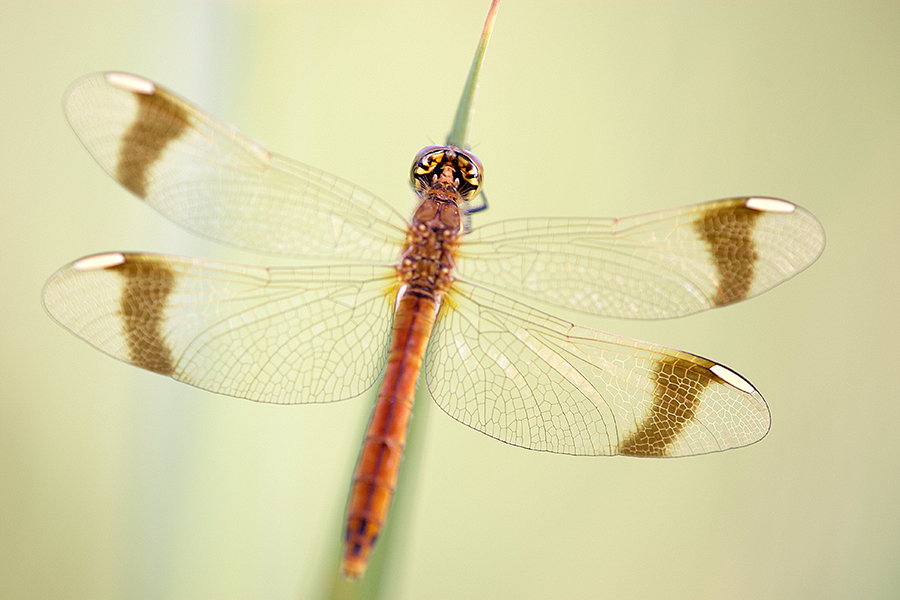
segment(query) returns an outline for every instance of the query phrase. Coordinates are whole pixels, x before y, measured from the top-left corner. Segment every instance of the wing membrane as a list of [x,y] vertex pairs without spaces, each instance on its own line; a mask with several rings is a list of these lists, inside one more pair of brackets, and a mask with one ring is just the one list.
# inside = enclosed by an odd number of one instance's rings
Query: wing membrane
[[172,92],[138,76],[119,73],[93,74],[74,82],[66,94],[65,109],[68,120],[85,147],[107,173],[175,223],[204,236],[243,248],[294,257],[385,262],[395,260],[406,231],[406,221],[383,200],[347,181],[270,152]]
[[429,391],[444,411],[464,424],[504,442],[536,450],[584,455],[685,456],[715,452],[751,444],[765,436],[769,427],[769,413],[763,398],[754,387],[728,368],[695,355],[574,325],[475,286],[459,282],[444,302],[426,357],[425,373]]
[[814,262],[825,246],[822,226],[808,211],[786,201],[766,198],[735,198],[620,219],[588,219],[534,218],[509,220],[478,227],[465,237],[457,263],[462,278],[516,297],[525,297],[560,307],[597,315],[625,318],[657,319],[682,316],[753,297],[789,279]]
[[325,402],[357,396],[374,384],[384,368],[392,319],[392,289],[396,278],[391,267],[357,266],[270,269],[151,254],[103,254],[81,259],[59,270],[45,285],[42,302],[51,316],[72,333],[113,357],[210,391],[265,402],[287,404]]

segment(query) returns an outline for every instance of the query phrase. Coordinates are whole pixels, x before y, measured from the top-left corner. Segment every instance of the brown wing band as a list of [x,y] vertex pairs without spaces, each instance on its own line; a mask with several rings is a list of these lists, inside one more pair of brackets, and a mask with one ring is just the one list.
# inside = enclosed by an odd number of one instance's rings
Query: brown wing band
[[147,176],[149,168],[156,162],[167,145],[186,131],[189,126],[189,117],[186,111],[162,92],[158,90],[152,94],[133,92],[139,106],[138,113],[127,132],[123,136],[119,150],[119,158],[116,169],[116,179],[124,186],[140,198],[146,198]]
[[655,383],[654,394],[654,402],[652,408],[634,433],[620,444],[619,454],[643,457],[665,457],[667,448],[694,418],[699,407],[701,394],[711,381],[707,372],[700,372],[702,367],[690,361],[674,357],[668,357],[663,361],[657,362],[652,377]]
[[762,213],[742,206],[738,207],[727,206],[710,211],[696,223],[697,230],[707,243],[719,275],[718,292],[713,300],[717,306],[723,306],[745,299],[748,295],[753,284],[756,263],[759,259],[759,253],[754,242],[753,231],[757,220]]
[[146,258],[141,258],[130,256],[124,263],[109,268],[117,271],[122,275],[124,283],[120,300],[120,307],[123,331],[129,348],[129,359],[134,365],[158,373],[171,376],[174,370],[173,362],[170,351],[164,340],[162,326],[167,299],[174,287],[176,279],[170,268],[162,262]]

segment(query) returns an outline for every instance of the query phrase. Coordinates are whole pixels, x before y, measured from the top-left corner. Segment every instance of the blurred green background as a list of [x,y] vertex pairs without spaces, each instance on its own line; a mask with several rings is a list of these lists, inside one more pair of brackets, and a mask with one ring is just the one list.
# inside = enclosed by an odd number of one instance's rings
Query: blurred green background
[[[900,220],[900,2],[513,2],[501,7],[483,76],[472,133],[473,147],[485,166],[491,211],[477,217],[482,222],[522,215],[621,216],[745,193],[785,197],[810,209],[824,223],[829,243],[820,261],[795,280],[749,303],[670,322],[626,322],[562,315],[584,324],[692,351],[736,368],[762,391],[773,413],[772,432],[751,448],[684,460],[578,458],[530,452],[496,442],[447,418],[421,395],[416,411],[430,413],[421,435],[420,471],[400,478],[407,495],[388,523],[404,534],[393,541],[381,591],[389,598],[900,598],[900,428],[897,224]],[[136,72],[165,84],[274,150],[345,177],[411,212],[414,203],[406,179],[411,158],[422,146],[445,139],[489,2],[24,2],[0,4],[0,270],[0,402],[0,598],[315,598],[335,572],[344,502],[371,397],[331,405],[279,407],[220,397],[114,362],[69,335],[42,313],[41,284],[56,268],[85,254],[109,250],[147,250],[268,264],[279,262],[206,243],[166,221],[109,180],[82,149],[61,114],[64,87],[84,73],[113,69]]]

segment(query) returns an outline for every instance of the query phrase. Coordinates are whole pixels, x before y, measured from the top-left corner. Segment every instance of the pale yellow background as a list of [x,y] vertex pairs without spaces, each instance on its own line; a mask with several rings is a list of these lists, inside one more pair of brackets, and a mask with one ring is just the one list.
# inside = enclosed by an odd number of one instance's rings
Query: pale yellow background
[[[514,2],[502,8],[488,55],[472,133],[475,150],[485,164],[492,209],[476,218],[483,222],[519,215],[622,216],[739,194],[779,195],[809,208],[824,223],[829,243],[820,261],[795,280],[747,304],[671,322],[625,322],[564,315],[578,322],[696,352],[736,368],[760,389],[772,408],[773,431],[757,446],[712,456],[677,460],[578,458],[529,452],[496,442],[453,421],[421,398],[416,410],[428,412],[418,472],[401,479],[407,495],[390,516],[402,539],[393,539],[382,591],[389,598],[747,598],[900,598],[900,427],[897,227],[900,222],[900,2]],[[0,598],[315,598],[335,570],[343,507],[370,397],[331,405],[277,407],[214,396],[110,360],[65,332],[44,315],[38,299],[43,282],[57,267],[83,255],[108,250],[145,250],[274,263],[198,240],[131,198],[96,167],[66,125],[60,105],[67,83],[90,71],[131,70],[171,87],[275,150],[351,179],[408,212],[413,207],[405,176],[417,149],[446,135],[486,11],[487,1],[175,3],[21,1],[0,7]]]

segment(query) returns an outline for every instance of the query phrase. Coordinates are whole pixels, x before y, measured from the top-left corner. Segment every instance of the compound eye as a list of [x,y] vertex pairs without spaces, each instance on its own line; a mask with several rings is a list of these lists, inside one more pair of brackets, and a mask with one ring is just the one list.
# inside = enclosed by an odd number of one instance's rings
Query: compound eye
[[410,177],[413,184],[416,185],[417,180],[424,178],[429,179],[443,161],[447,148],[443,146],[432,145],[424,148],[418,152],[414,160],[411,168]]
[[483,170],[480,160],[470,153],[451,146],[428,146],[420,151],[416,156],[411,169],[410,175],[412,183],[417,192],[422,193],[442,179],[444,186],[454,186],[463,201],[468,201],[477,194],[482,184]]
[[475,155],[463,150],[457,150],[457,160],[460,182],[460,191],[463,195],[466,202],[477,195],[482,184],[483,176],[483,167],[480,161]]

